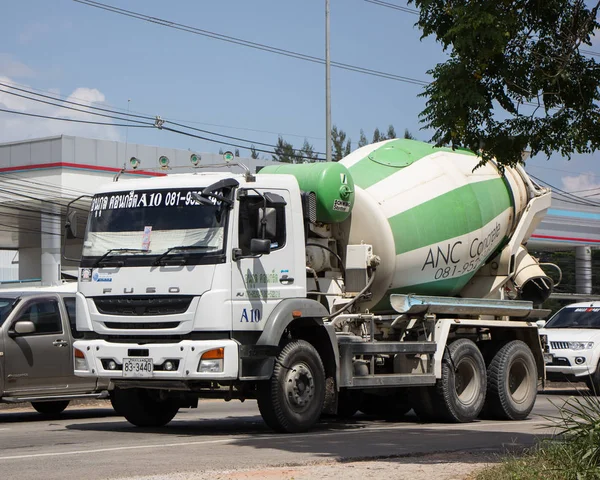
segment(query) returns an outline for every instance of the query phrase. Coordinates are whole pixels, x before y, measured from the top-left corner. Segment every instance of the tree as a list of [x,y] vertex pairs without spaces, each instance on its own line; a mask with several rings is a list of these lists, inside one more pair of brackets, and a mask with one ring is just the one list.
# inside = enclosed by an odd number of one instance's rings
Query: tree
[[590,46],[594,31],[600,26],[596,19],[600,2],[595,0],[592,9],[586,7],[585,0],[504,1],[492,0],[471,1],[467,0],[408,0],[420,9],[418,24],[422,31],[422,37],[433,36],[449,54],[449,59],[430,70],[433,80],[421,95],[428,99],[420,120],[434,131],[432,140],[439,145],[463,146],[481,153],[483,163],[495,157],[501,165],[512,165],[523,162],[522,153],[528,149],[532,155],[558,152],[569,159],[573,153],[589,153],[600,148],[600,64],[585,54],[585,46]]
[[255,144],[252,144],[250,150],[250,157],[253,159],[257,159],[259,158],[259,154],[256,149],[254,145]]
[[273,161],[285,163],[302,163],[302,156],[297,154],[292,144],[285,141],[280,135],[278,138],[277,144],[274,150],[274,154],[272,156]]
[[415,138],[412,134],[408,129],[405,129],[403,137],[404,139],[408,139],[415,140]]
[[360,131],[360,137],[358,143],[358,148],[360,148],[368,144],[368,142],[363,130],[362,128]]
[[308,162],[312,163],[320,160],[318,154],[314,151],[314,147],[305,138],[303,146],[298,153],[299,153],[301,158],[298,160],[301,162]]
[[393,125],[390,124],[388,128],[387,135],[387,139],[393,139],[397,138],[397,136],[394,128]]
[[332,155],[332,160],[336,162],[340,160],[346,155],[350,153],[351,149],[351,140],[349,139],[346,140],[347,134],[343,130],[339,129],[334,125],[331,132],[333,150]]
[[376,127],[373,134],[373,138],[372,143],[375,143],[380,141],[385,140],[385,135],[383,135],[381,134],[379,129]]

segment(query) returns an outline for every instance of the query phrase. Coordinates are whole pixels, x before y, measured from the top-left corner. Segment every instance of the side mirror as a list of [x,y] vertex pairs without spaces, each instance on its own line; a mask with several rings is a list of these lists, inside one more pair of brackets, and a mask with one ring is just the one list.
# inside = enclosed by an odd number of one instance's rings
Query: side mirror
[[537,319],[536,324],[539,329],[544,328],[547,322],[545,321],[547,320],[538,320]]
[[67,219],[65,225],[67,239],[73,239],[77,238],[77,213],[75,210],[71,210],[67,215]]
[[22,320],[24,321],[17,321],[13,326],[14,332],[19,335],[35,333],[36,329],[34,323],[30,321],[26,321]]
[[266,239],[252,238],[250,245],[250,251],[252,255],[265,255],[270,254],[271,250],[271,239]]

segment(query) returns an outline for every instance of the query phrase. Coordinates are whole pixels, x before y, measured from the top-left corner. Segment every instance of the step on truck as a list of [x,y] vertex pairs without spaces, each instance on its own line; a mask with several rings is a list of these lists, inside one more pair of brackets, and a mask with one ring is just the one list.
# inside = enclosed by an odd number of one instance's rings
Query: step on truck
[[[183,408],[196,407],[200,398],[257,399],[262,418],[273,430],[294,433],[310,429],[324,413],[350,416],[359,411],[393,417],[413,409],[421,419],[468,423],[481,415],[514,420],[527,417],[534,405],[538,381],[544,378],[544,351],[535,322],[542,312],[536,309],[552,292],[553,284],[524,246],[550,205],[550,191],[535,184],[521,167],[499,169],[492,161],[476,168],[481,158],[470,152],[439,148],[417,141],[396,139],[361,147],[337,163],[285,164],[265,167],[254,174],[241,165],[222,172],[210,172],[200,166],[190,173],[114,182],[98,190],[91,201],[78,278],[77,326],[83,337],[74,343],[75,375],[108,379],[114,408],[136,426],[164,426]],[[75,215],[70,213],[65,232],[72,237]]]

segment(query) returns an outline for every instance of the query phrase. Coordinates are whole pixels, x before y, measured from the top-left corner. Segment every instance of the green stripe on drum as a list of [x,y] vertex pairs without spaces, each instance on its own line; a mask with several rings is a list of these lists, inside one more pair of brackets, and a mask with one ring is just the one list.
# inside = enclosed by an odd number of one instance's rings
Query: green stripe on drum
[[395,238],[396,248],[396,254],[400,254],[467,234],[483,227],[511,206],[511,198],[502,179],[498,178],[466,185],[439,196],[407,211],[394,216],[388,219],[390,225]]
[[397,139],[386,143],[372,152],[366,157],[348,168],[357,185],[364,189],[366,189],[402,169],[423,158],[438,152],[445,152],[475,155],[474,153],[466,150],[455,151],[449,148],[443,147],[435,147],[428,143],[406,139]]

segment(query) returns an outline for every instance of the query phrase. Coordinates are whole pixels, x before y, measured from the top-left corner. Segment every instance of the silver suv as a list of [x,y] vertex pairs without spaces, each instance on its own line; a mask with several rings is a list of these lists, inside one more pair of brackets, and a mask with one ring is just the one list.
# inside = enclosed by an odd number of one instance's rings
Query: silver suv
[[55,415],[61,413],[73,399],[86,398],[108,398],[107,385],[99,382],[94,378],[83,378],[74,376],[73,341],[81,335],[76,331],[75,310],[75,300],[76,284],[66,284],[58,287],[36,288],[17,290],[0,290],[0,402],[11,403],[30,402],[38,412],[49,415]]

